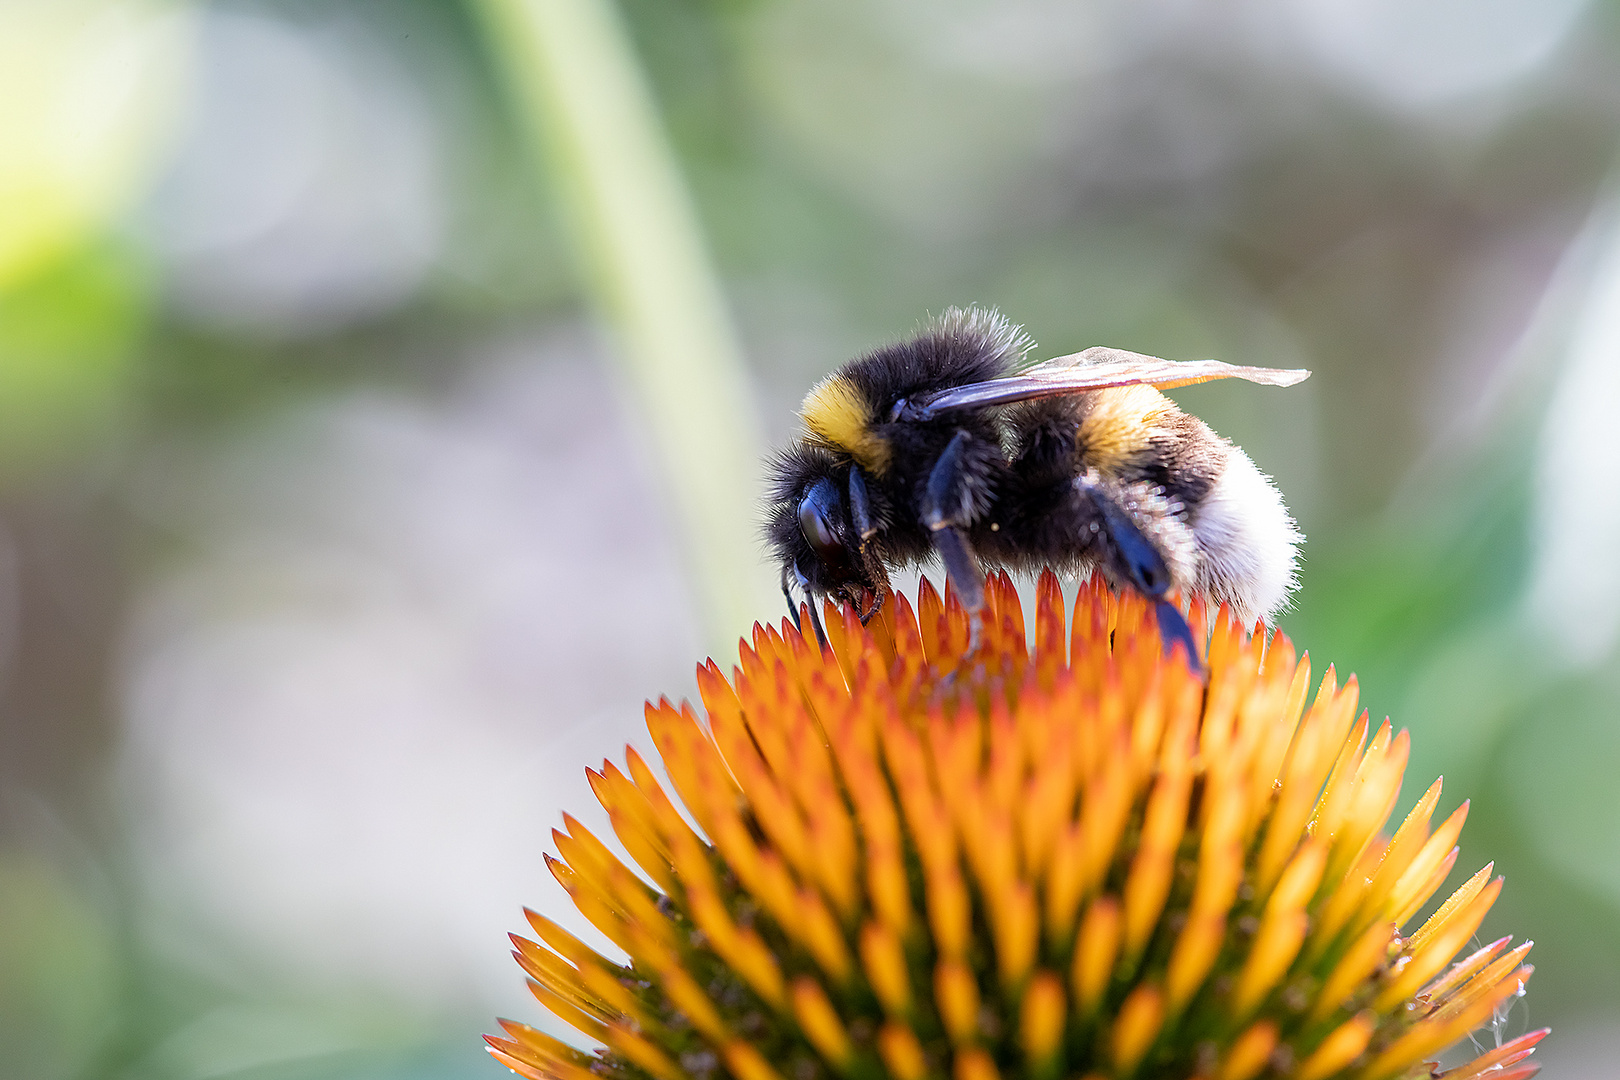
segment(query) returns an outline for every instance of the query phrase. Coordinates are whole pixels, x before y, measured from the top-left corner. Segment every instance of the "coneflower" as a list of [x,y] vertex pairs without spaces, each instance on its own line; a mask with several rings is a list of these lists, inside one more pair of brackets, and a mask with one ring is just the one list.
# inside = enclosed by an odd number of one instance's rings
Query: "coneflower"
[[[547,863],[585,917],[630,957],[626,965],[600,955],[541,914],[527,913],[539,941],[512,938],[538,1001],[602,1048],[590,1053],[515,1021],[487,1040],[496,1058],[531,1080],[706,1080],[722,1073],[739,1080],[1106,1077],[1324,1080],[1429,1077],[1439,1054],[1490,1020],[1529,978],[1528,944],[1498,940],[1452,963],[1476,932],[1503,884],[1486,865],[1420,923],[1415,918],[1453,869],[1466,802],[1436,827],[1437,780],[1392,834],[1384,834],[1408,758],[1408,735],[1358,717],[1355,679],[1340,684],[1331,666],[1312,694],[1309,664],[1284,635],[1253,636],[1219,619],[1208,644],[1207,683],[1163,651],[1148,608],[1093,581],[1081,586],[1069,629],[1056,577],[1040,577],[1032,653],[1016,593],[1005,575],[991,579],[982,644],[967,663],[968,618],[924,580],[915,610],[896,594],[868,626],[829,606],[825,650],[788,624],[756,628],[729,680],[711,660],[697,671],[707,724],[688,705],[648,704],[647,725],[689,822],[637,752],[588,776],[642,878],[569,816]],[[1543,1029],[1441,1074],[1448,1080],[1523,1080]]]

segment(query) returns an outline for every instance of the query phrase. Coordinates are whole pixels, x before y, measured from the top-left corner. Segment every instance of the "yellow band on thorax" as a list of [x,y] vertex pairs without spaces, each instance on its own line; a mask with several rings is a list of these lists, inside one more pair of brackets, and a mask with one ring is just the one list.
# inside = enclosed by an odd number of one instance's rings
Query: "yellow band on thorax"
[[858,388],[843,376],[836,374],[823,380],[811,390],[800,407],[800,414],[810,433],[835,448],[847,452],[863,469],[875,474],[884,474],[890,463],[892,450],[888,442],[872,432],[873,408]]

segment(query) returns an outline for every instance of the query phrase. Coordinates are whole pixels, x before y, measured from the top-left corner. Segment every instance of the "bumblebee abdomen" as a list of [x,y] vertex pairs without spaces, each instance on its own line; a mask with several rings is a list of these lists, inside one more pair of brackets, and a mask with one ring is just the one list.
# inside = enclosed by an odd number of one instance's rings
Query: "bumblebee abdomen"
[[1241,449],[1231,445],[1222,474],[1188,516],[1199,552],[1195,589],[1230,606],[1239,623],[1249,626],[1262,617],[1268,621],[1287,605],[1289,594],[1297,585],[1298,547],[1304,540],[1274,484]]
[[1179,411],[1169,399],[1150,386],[1136,385],[1099,390],[1083,396],[1075,437],[1077,455],[1081,465],[1111,479],[1129,478],[1151,465],[1155,456],[1155,438],[1166,418]]

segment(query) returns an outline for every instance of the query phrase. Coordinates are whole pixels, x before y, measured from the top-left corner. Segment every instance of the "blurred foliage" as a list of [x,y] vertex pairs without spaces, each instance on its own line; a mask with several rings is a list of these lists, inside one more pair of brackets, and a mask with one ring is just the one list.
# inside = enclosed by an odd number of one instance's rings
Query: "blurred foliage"
[[179,107],[191,33],[184,4],[165,0],[110,3],[103,0],[14,0],[0,8],[0,130],[5,132],[6,153],[0,157],[0,291],[21,281],[106,227],[138,198],[160,160]]
[[679,517],[697,605],[703,611],[710,641],[720,648],[773,592],[768,575],[751,568],[753,507],[759,493],[753,465],[763,451],[743,363],[701,229],[617,9],[605,0],[551,0],[542,4],[486,0],[481,5],[494,54],[505,70],[517,119],[556,181],[596,303],[616,337],[616,354],[657,450],[667,501]]
[[0,1060],[6,1061],[10,1076],[47,1078],[73,1076],[83,1068],[112,1026],[120,992],[121,975],[114,937],[104,921],[63,881],[56,869],[40,860],[0,850],[0,925],[6,932],[0,935]]
[[[1620,32],[1614,5],[1502,3],[1502,24],[1550,45],[1536,61],[1443,96],[1410,73],[1453,70],[1418,34],[1382,50],[1309,21],[1334,4],[1228,11],[1225,5],[626,0],[620,6],[724,285],[769,431],[785,437],[803,389],[837,362],[953,303],[997,304],[1053,354],[1101,342],[1165,355],[1314,368],[1313,380],[1288,392],[1212,384],[1176,395],[1275,474],[1310,538],[1298,604],[1282,624],[1317,660],[1359,674],[1367,707],[1413,729],[1413,778],[1446,774],[1446,806],[1474,797],[1465,866],[1493,857],[1510,882],[1490,926],[1521,926],[1538,939],[1535,1023],[1613,1023],[1620,1010],[1619,656],[1575,668],[1525,618],[1539,431],[1558,357],[1526,359],[1524,338],[1568,249],[1609,192],[1620,129]],[[424,1005],[396,985],[300,985],[229,933],[148,909],[126,816],[140,811],[116,771],[124,662],[116,644],[154,567],[185,561],[204,541],[142,503],[140,477],[175,446],[217,445],[308,405],[379,387],[436,401],[488,344],[577,325],[593,298],[570,249],[563,165],[542,148],[536,174],[525,120],[474,10],[439,0],[221,0],[213,5],[37,0],[0,7],[0,721],[0,1062],[24,1080],[501,1076],[473,1046],[481,1005]],[[43,840],[26,808],[39,804],[56,823]],[[87,857],[101,875],[66,874]],[[1558,1037],[1543,1052],[1556,1076]]]
[[0,467],[15,477],[65,455],[74,456],[106,444],[121,422],[120,407],[127,403],[137,342],[148,323],[154,282],[148,258],[124,244],[107,242],[71,255],[0,294]]
[[0,7],[0,128],[6,147],[0,158],[0,473],[13,477],[46,462],[100,444],[126,388],[130,358],[150,303],[151,279],[145,254],[107,235],[144,193],[169,146],[180,108],[192,29],[185,4],[165,2],[105,3],[94,0],[18,0]]

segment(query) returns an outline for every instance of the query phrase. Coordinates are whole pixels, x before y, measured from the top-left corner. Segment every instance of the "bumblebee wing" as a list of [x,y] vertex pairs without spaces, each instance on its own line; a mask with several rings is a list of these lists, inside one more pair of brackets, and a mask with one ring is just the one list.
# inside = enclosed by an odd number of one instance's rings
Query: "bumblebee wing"
[[1215,360],[1173,361],[1105,347],[1093,347],[1082,352],[1047,360],[1006,378],[951,388],[912,403],[912,407],[932,415],[945,411],[1070,395],[1117,386],[1146,384],[1161,388],[1173,388],[1217,379],[1238,378],[1265,385],[1288,386],[1302,382],[1311,373],[1303,369],[1277,369],[1234,365]]

